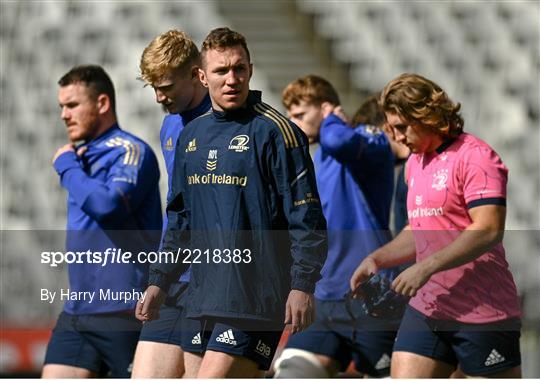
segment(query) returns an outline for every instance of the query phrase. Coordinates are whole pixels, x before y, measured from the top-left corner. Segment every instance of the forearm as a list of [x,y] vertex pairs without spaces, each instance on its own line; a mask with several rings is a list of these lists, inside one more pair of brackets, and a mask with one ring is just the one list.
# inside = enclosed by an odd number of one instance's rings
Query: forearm
[[406,226],[393,240],[373,252],[370,256],[376,263],[380,269],[388,268],[400,265],[415,260],[416,250],[414,236],[412,231],[409,226]]
[[432,274],[457,267],[472,261],[476,259],[488,251],[502,241],[503,231],[491,230],[480,230],[473,224],[461,233],[452,243],[425,259],[423,264],[428,271]]

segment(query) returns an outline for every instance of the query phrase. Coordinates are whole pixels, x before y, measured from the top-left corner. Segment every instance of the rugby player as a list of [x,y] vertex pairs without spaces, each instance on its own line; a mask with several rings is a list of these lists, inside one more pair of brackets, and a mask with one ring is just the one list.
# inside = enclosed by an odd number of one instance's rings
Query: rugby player
[[407,204],[409,224],[393,241],[375,251],[362,262],[350,280],[351,289],[356,289],[360,283],[379,270],[416,258],[416,263],[404,271],[393,281],[392,286],[396,292],[412,297],[403,318],[394,347],[391,376],[400,378],[447,377],[458,367],[466,376],[500,377],[521,377],[520,339],[521,315],[516,288],[506,260],[502,242],[505,224],[507,169],[497,154],[488,144],[471,134],[463,132],[464,121],[459,112],[460,105],[453,102],[442,88],[432,81],[416,74],[403,74],[387,84],[382,93],[380,100],[387,122],[396,135],[396,139],[409,147],[412,153],[406,164],[405,176],[408,184]]
[[[199,82],[198,73],[200,62],[199,51],[190,37],[183,31],[172,29],[155,38],[144,50],[140,62],[141,78],[154,89],[156,100],[168,113],[163,120],[160,135],[161,146],[168,176],[168,187],[167,200],[171,195],[171,183],[173,164],[178,138],[185,125],[195,118],[207,112],[210,108],[211,104],[207,89]],[[202,357],[202,347],[200,335],[200,323],[185,317],[184,297],[189,281],[189,272],[185,272],[169,289],[167,297],[159,312],[159,318],[144,324],[136,351],[132,376],[136,378],[176,378],[184,376],[190,378],[196,376]],[[164,221],[164,231],[167,225],[167,216]]]
[[[322,278],[316,285],[315,296],[317,313],[315,323],[305,331],[290,337],[280,359],[276,363],[275,377],[282,378],[306,377],[317,378],[333,377],[340,371],[345,371],[352,359],[358,371],[375,377],[388,376],[393,344],[401,314],[397,312],[392,318],[377,318],[366,314],[358,303],[347,304],[348,284],[343,282],[342,278],[349,278],[362,259],[374,250],[389,241],[389,217],[393,191],[394,161],[389,141],[378,125],[384,118],[375,98],[369,98],[361,109],[375,108],[369,119],[363,118],[364,123],[351,127],[335,113],[341,114],[339,97],[333,86],[325,79],[314,75],[308,75],[294,80],[284,90],[282,96],[283,103],[292,121],[304,131],[312,144],[320,143],[314,157],[317,183],[325,216],[328,223],[328,256],[322,271]],[[398,272],[394,269],[384,271],[388,279],[393,279]]]
[[164,248],[175,252],[179,247],[190,247],[182,262],[152,266],[147,297],[141,311],[142,320],[153,320],[169,284],[191,261],[191,276],[187,300],[188,317],[200,319],[203,325],[202,338],[206,351],[197,377],[254,377],[261,371],[269,368],[285,323],[291,323],[293,333],[305,329],[313,320],[313,293],[326,253],[326,223],[322,213],[306,136],[282,115],[261,101],[261,93],[248,89],[253,70],[245,37],[227,28],[217,28],[210,32],[201,48],[202,67],[199,71],[200,81],[208,88],[212,103],[212,112],[193,120],[184,130],[178,141],[172,183],[173,194],[167,211],[178,216],[177,222],[173,226],[170,219],[164,242]]
[[[58,99],[70,142],[57,150],[53,158],[53,165],[60,178],[60,184],[68,191],[67,208],[67,250],[75,252],[80,251],[105,252],[114,248],[126,252],[155,251],[159,243],[159,232],[162,227],[161,207],[158,188],[159,170],[155,155],[147,144],[118,126],[115,109],[115,94],[113,84],[106,72],[99,66],[88,65],[74,67],[59,80],[60,89]],[[68,265],[70,291],[79,294],[94,294],[93,298],[71,297],[66,301],[48,344],[42,378],[82,378],[108,374],[113,377],[130,377],[130,369],[141,326],[133,314],[136,300],[107,299],[101,295],[110,292],[142,292],[148,280],[148,265],[135,261],[128,263],[99,263],[86,260],[83,264],[76,262]]]

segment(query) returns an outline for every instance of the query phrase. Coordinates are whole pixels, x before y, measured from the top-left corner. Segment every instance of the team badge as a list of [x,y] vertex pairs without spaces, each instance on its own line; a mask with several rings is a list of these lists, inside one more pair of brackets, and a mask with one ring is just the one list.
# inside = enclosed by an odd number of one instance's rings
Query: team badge
[[249,137],[246,135],[238,135],[231,139],[228,149],[237,152],[242,152],[248,150],[249,148],[250,147],[246,146],[249,141]]
[[438,191],[442,190],[446,188],[446,184],[448,177],[448,169],[442,169],[437,171],[434,175],[434,179],[432,184],[432,188],[436,189]]

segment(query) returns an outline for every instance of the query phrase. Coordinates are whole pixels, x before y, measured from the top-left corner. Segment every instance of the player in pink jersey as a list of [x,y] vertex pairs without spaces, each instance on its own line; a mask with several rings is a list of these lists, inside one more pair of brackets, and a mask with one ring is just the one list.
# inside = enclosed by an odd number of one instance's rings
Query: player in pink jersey
[[502,243],[506,212],[506,186],[508,170],[491,147],[473,135],[463,132],[463,119],[459,113],[460,105],[452,102],[444,91],[434,82],[415,74],[403,74],[389,83],[383,90],[380,100],[388,124],[395,134],[397,141],[406,145],[413,152],[406,165],[406,177],[409,187],[407,202],[409,225],[391,242],[375,251],[360,264],[350,280],[351,289],[355,290],[378,270],[416,259],[416,263],[400,274],[392,283],[393,291],[412,297],[398,333],[392,358],[392,377],[448,377],[458,366],[463,375],[494,377],[521,377],[521,357],[519,349],[520,327],[520,309],[516,288],[506,260]]

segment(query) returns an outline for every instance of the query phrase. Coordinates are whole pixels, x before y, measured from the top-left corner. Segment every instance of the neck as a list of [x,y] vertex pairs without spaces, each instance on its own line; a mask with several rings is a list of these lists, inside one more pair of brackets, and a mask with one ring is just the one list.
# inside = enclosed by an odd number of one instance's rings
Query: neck
[[188,106],[186,110],[187,111],[188,111],[195,108],[201,104],[201,103],[208,92],[207,88],[206,88],[201,84],[199,83],[195,86],[194,91],[194,95],[192,100]]

